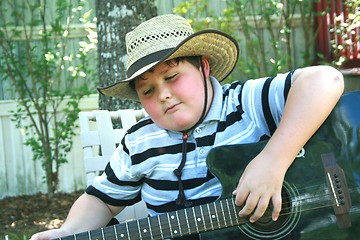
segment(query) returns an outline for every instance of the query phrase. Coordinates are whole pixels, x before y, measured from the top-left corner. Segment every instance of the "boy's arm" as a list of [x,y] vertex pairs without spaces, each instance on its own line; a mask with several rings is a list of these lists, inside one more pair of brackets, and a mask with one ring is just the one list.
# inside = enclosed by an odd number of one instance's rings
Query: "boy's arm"
[[85,193],[78,198],[74,203],[70,210],[65,222],[60,229],[55,229],[42,232],[33,235],[30,240],[35,240],[52,239],[70,235],[81,232],[100,228],[105,226],[111,219],[114,216],[121,212],[125,207],[118,207],[110,206],[106,204],[102,201],[96,197]]
[[278,218],[281,208],[281,190],[285,174],[291,164],[300,150],[326,119],[336,104],[343,92],[344,88],[344,83],[342,74],[334,68],[327,66],[316,66],[299,69],[294,73],[292,86],[289,92],[287,100],[281,120],[277,129],[261,153],[250,162],[246,168],[240,180],[237,189],[233,192],[236,196],[236,204],[243,207],[239,214],[242,216],[250,215],[250,221],[253,222],[259,219],[263,215],[271,199],[274,207],[272,215],[273,221]]

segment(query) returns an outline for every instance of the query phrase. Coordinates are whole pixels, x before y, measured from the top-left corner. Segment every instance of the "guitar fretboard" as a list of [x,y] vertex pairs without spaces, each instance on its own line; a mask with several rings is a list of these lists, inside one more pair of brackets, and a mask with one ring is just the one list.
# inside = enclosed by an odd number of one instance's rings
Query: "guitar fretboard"
[[202,205],[171,212],[152,217],[144,218],[137,220],[126,222],[96,230],[81,233],[65,237],[59,239],[66,240],[99,240],[114,239],[119,240],[123,239],[136,240],[151,240],[177,237],[214,230],[235,226],[245,223],[245,221],[238,216],[238,212],[233,198],[226,198],[214,202]]

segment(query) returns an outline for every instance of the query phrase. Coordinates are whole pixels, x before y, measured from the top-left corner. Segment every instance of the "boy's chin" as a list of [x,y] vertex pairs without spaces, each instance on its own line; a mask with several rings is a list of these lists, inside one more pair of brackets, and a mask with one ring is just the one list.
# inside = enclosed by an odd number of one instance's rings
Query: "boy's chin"
[[[193,128],[194,126],[197,122],[192,119],[191,120],[183,118],[179,119],[175,118],[172,118],[171,122],[168,121],[167,123],[163,124],[157,124],[161,127],[168,130],[173,131],[181,132],[185,132]],[[168,118],[167,120],[169,120]]]

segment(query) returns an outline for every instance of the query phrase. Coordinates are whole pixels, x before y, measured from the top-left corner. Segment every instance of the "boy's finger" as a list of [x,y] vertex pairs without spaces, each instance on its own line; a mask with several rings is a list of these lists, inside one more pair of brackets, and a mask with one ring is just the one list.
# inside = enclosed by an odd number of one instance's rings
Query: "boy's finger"
[[250,222],[254,222],[256,221],[263,216],[265,212],[268,207],[269,202],[269,198],[263,197],[261,197],[258,202],[258,203],[254,212],[250,218],[249,220]]
[[247,198],[244,206],[239,213],[239,216],[242,217],[249,215],[253,212],[257,205],[259,200],[259,196],[258,196],[254,194],[250,194]]
[[274,221],[276,221],[278,218],[279,217],[282,206],[282,199],[281,194],[279,195],[273,196],[272,201],[273,206],[272,219]]

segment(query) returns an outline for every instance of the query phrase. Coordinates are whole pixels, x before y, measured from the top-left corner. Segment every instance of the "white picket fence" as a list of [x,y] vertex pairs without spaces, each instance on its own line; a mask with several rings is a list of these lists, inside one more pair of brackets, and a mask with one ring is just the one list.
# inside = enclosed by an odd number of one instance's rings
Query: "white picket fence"
[[[30,195],[41,192],[46,193],[46,185],[44,182],[44,172],[39,161],[32,161],[32,153],[30,147],[23,145],[25,137],[20,130],[16,128],[15,124],[11,119],[11,115],[10,110],[16,110],[16,101],[0,101],[0,199],[10,196]],[[86,185],[86,177],[84,169],[82,148],[80,144],[79,129],[77,127],[71,152],[68,155],[68,162],[61,167],[59,179],[59,192],[70,192],[85,189]],[[88,111],[98,109],[98,95],[95,94],[83,99],[80,105],[81,111]]]

